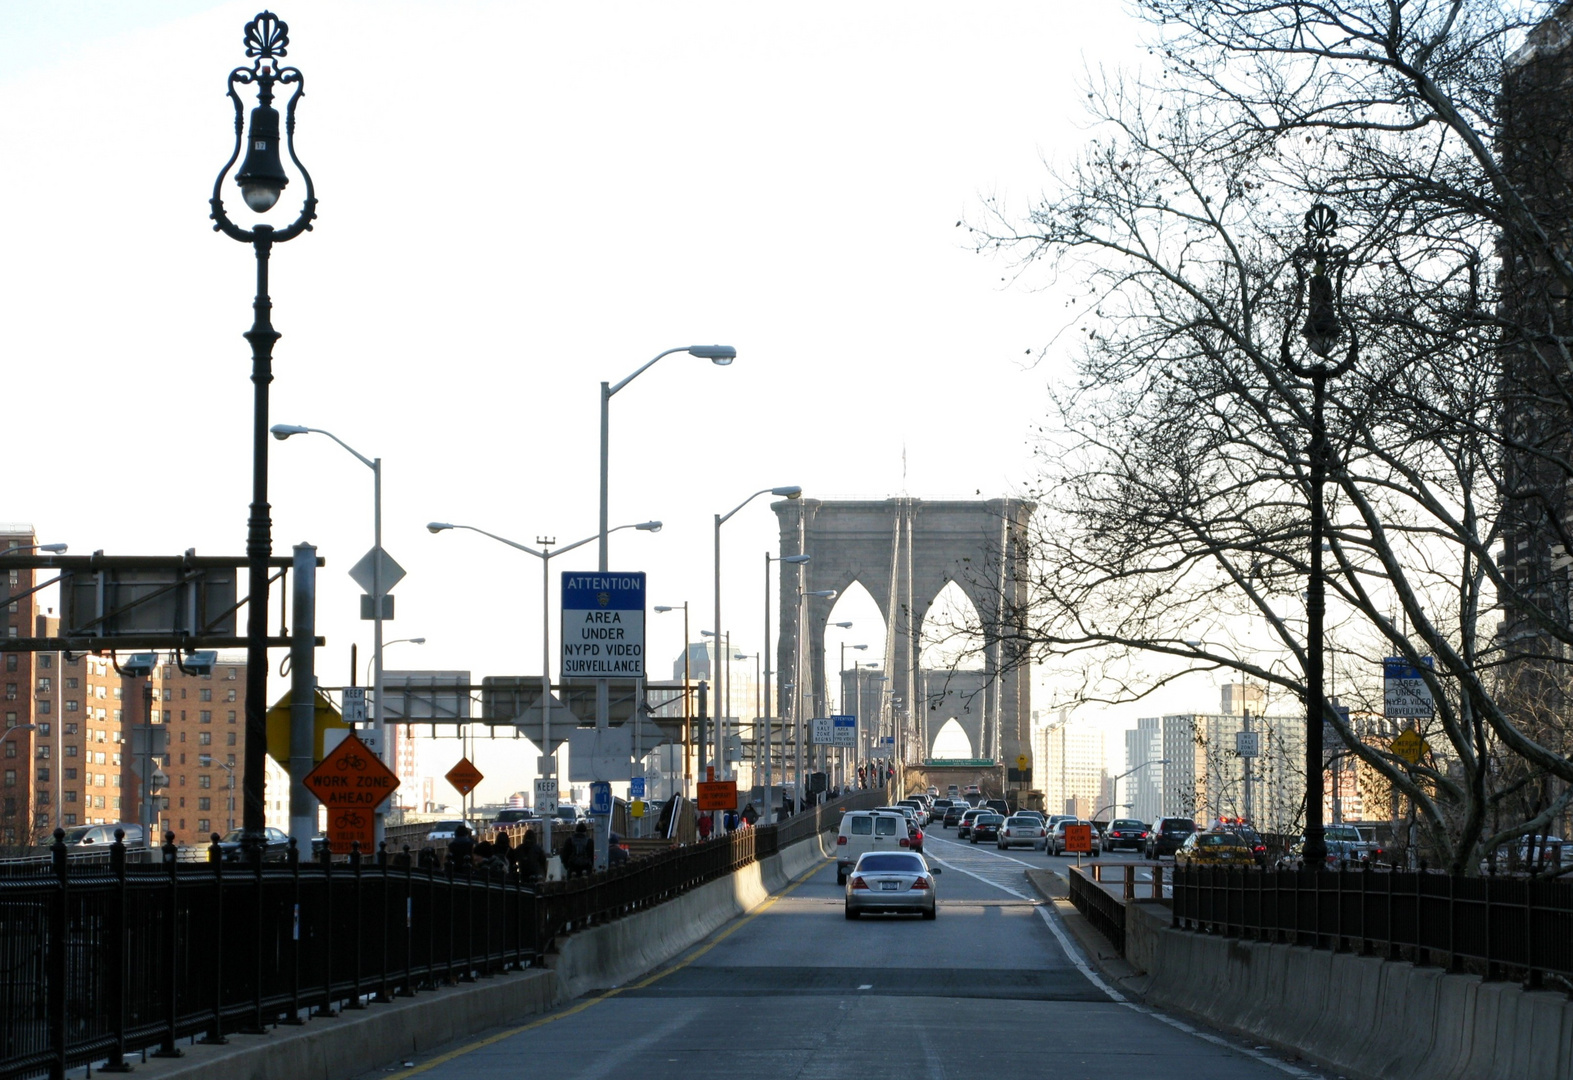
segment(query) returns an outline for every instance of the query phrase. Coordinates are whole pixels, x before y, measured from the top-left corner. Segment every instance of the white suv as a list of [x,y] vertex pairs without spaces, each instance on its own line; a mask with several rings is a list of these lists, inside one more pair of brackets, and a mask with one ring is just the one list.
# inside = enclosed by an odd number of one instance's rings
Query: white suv
[[893,810],[848,811],[842,818],[836,847],[837,885],[845,885],[848,873],[862,855],[870,851],[903,851],[911,849],[906,815]]

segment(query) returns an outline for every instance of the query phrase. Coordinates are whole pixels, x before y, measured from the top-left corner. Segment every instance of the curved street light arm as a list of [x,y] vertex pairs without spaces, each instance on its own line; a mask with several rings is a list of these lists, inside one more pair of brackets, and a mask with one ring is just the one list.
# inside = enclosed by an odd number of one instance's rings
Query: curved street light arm
[[621,381],[609,387],[605,392],[605,396],[609,398],[618,392],[664,357],[677,353],[690,351],[691,346],[682,346],[668,349],[658,354]]

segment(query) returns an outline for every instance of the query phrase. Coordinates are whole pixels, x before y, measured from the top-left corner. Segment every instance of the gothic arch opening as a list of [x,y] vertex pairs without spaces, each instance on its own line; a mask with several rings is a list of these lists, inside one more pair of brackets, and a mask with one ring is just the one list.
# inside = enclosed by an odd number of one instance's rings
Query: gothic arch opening
[[938,593],[924,615],[920,631],[919,664],[923,670],[974,670],[984,668],[982,635],[977,632],[980,617],[971,600],[952,579]]
[[[833,699],[827,704],[837,712],[857,712],[854,706],[856,674],[861,671],[863,677],[882,672],[885,666],[887,633],[884,617],[873,597],[860,581],[854,580],[843,588],[832,606],[825,630],[824,670],[828,673]],[[838,626],[844,622],[852,623],[850,627]]]
[[972,741],[959,721],[956,717],[948,717],[938,731],[933,742],[931,756],[937,759],[972,759],[976,757]]

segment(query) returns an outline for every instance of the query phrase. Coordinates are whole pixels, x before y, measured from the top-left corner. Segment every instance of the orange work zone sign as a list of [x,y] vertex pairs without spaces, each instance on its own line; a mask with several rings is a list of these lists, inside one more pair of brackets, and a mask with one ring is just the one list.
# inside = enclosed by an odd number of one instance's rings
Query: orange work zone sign
[[1064,849],[1066,853],[1090,854],[1092,849],[1091,842],[1091,827],[1087,825],[1070,825],[1064,827],[1065,844]]
[[729,811],[737,809],[737,786],[735,781],[698,782],[698,811]]
[[458,791],[461,796],[467,796],[485,777],[468,758],[464,757],[445,774],[445,779]]
[[366,811],[368,816],[400,785],[397,776],[363,743],[353,733],[344,738],[305,779],[304,784],[330,811],[330,823],[335,809],[358,809]]

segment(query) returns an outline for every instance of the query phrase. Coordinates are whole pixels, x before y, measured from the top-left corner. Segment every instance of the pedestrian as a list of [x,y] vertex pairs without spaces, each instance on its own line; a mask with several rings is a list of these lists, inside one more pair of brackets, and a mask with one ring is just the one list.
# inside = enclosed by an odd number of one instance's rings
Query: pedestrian
[[448,843],[448,856],[449,864],[457,873],[473,866],[475,846],[470,830],[467,825],[462,824],[456,827],[453,840]]
[[594,867],[594,842],[584,822],[580,822],[575,826],[573,834],[564,841],[559,853],[566,874],[570,877],[590,875]]
[[759,817],[759,813],[750,800],[742,812],[742,821],[749,827],[753,827],[756,823]]
[[538,841],[534,828],[525,830],[522,842],[514,851],[514,857],[518,872],[525,881],[539,881],[545,878],[547,871],[547,853]]
[[698,838],[701,842],[706,841],[710,838],[713,828],[712,814],[706,812],[699,815],[697,823]]

